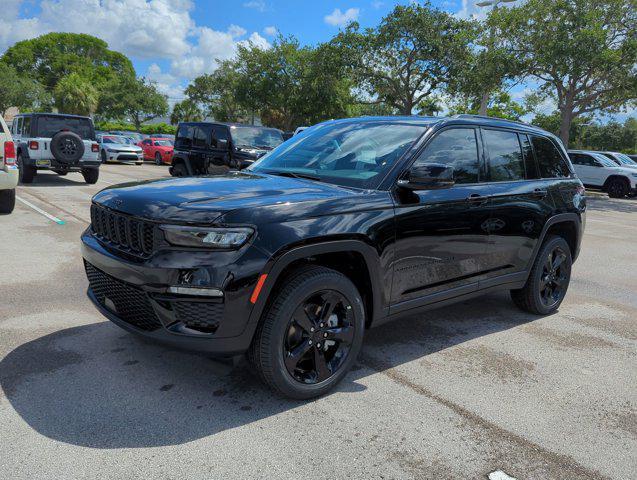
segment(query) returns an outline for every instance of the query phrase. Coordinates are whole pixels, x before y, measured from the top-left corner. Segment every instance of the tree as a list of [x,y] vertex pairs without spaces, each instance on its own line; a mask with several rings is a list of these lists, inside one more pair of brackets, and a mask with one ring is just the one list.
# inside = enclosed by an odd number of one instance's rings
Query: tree
[[569,142],[571,126],[575,118],[603,111],[608,112],[617,111],[637,97],[637,0],[530,0],[519,6],[494,10],[489,17],[488,22],[503,48],[511,52],[525,64],[525,73],[539,83],[539,91],[555,100],[560,113],[559,135],[566,146]]
[[475,37],[476,31],[474,22],[459,19],[445,12],[433,8],[428,4],[420,5],[413,3],[407,6],[398,6],[382,20],[379,26],[361,31],[358,24],[353,23],[343,32],[336,36],[332,43],[341,49],[341,54],[348,64],[354,78],[371,100],[392,106],[402,114],[411,115],[414,108],[439,88],[449,83],[469,56],[469,44]]
[[54,90],[60,80],[75,72],[89,81],[100,90],[113,80],[124,77],[135,78],[135,72],[131,62],[125,55],[108,49],[107,43],[95,37],[85,34],[63,33],[50,33],[36,38],[18,42],[7,50],[2,57],[1,61],[13,67],[20,76],[39,81],[50,93]]
[[174,105],[170,119],[171,124],[175,125],[181,122],[185,122],[202,121],[204,117],[203,114],[195,102],[189,99],[186,99]]
[[17,107],[22,110],[46,110],[50,107],[52,99],[43,86],[39,82],[21,76],[10,66],[4,63],[0,62],[0,114],[4,113],[9,107]]
[[114,118],[126,118],[133,122],[137,130],[141,129],[141,124],[168,113],[168,105],[166,96],[159,93],[155,84],[143,78],[125,78],[111,84],[111,88],[106,90],[100,100],[99,110],[102,115]]
[[[518,121],[525,115],[531,112],[532,109],[513,100],[508,92],[501,91],[494,94],[490,94],[490,100],[485,114],[489,116]],[[476,101],[470,102],[465,98],[462,97],[452,105],[449,112],[451,115],[464,113],[471,114],[480,114],[479,105]]]
[[61,113],[80,115],[92,115],[97,108],[99,99],[99,94],[96,88],[87,80],[83,78],[77,73],[72,73],[59,81],[54,90],[55,105]]
[[418,115],[431,116],[438,115],[443,109],[439,98],[435,97],[427,97],[421,101],[417,107]]
[[191,102],[202,107],[205,114],[219,121],[234,122],[242,122],[249,118],[249,114],[241,103],[236,97],[239,79],[236,63],[232,61],[222,61],[215,72],[197,77],[186,88],[185,93]]

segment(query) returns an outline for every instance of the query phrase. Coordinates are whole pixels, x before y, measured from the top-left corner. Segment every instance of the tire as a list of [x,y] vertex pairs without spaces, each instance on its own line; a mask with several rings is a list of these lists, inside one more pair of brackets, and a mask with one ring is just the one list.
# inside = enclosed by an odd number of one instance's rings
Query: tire
[[69,131],[62,131],[55,134],[50,141],[50,150],[56,160],[57,159],[60,163],[69,164],[73,164],[79,160],[84,155],[85,147],[81,137],[73,132]]
[[81,170],[82,176],[83,174],[84,179],[87,184],[93,184],[97,183],[99,176],[99,169],[97,168],[86,168]]
[[550,236],[543,244],[538,253],[526,283],[522,289],[516,290],[511,290],[511,297],[515,304],[522,310],[538,315],[547,315],[556,311],[561,304],[566,294],[570,281],[572,262],[571,251],[565,239],[559,236]]
[[175,177],[184,177],[188,176],[188,173],[185,165],[182,161],[172,166],[171,175]]
[[15,188],[10,190],[0,190],[0,214],[10,214],[14,210],[16,197],[16,192]]
[[28,184],[32,183],[37,173],[37,169],[33,166],[29,165],[24,165],[21,154],[18,154],[17,158],[17,162],[19,170],[19,183],[24,184]]
[[630,184],[625,180],[620,178],[616,178],[610,180],[606,188],[608,194],[610,198],[623,198],[627,196],[630,190]]
[[102,150],[101,153],[101,161],[103,164],[107,163],[107,158],[106,154],[104,150]]
[[162,165],[162,161],[160,153],[157,152],[155,155],[155,164],[158,165]]
[[[287,278],[281,289],[276,293],[261,319],[248,354],[248,360],[263,381],[276,392],[284,396],[296,399],[308,399],[325,394],[343,379],[354,363],[362,345],[365,322],[365,312],[361,296],[354,284],[341,273],[322,267],[304,267]],[[324,310],[333,314],[327,316],[327,320],[319,314]]]

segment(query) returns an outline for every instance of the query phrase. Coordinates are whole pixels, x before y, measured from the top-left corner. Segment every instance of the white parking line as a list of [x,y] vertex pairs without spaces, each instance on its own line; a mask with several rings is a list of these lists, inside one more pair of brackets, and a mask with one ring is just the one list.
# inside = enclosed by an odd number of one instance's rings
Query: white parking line
[[488,479],[491,480],[516,480],[515,478],[510,476],[504,472],[500,470],[498,470],[488,474]]
[[35,205],[29,202],[18,196],[15,196],[17,200],[31,208],[37,212],[43,215],[49,219],[60,225],[64,225],[65,223],[64,221],[46,212]]

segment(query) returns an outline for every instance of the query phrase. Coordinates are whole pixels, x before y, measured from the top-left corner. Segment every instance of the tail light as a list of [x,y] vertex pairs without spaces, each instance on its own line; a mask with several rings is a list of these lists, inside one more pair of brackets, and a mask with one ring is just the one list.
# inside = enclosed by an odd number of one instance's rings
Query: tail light
[[38,150],[39,148],[39,142],[37,141],[30,141],[29,144],[29,149],[32,150]]
[[4,161],[5,165],[15,165],[16,159],[16,155],[15,146],[14,142],[10,141],[6,141],[4,144]]
[[91,146],[91,151],[94,152],[99,152],[99,145],[97,143],[93,143]]

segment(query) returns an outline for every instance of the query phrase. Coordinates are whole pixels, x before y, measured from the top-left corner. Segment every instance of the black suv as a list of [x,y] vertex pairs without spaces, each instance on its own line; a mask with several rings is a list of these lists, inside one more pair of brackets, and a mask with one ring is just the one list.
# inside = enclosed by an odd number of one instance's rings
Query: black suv
[[177,177],[197,175],[226,173],[231,169],[238,169],[245,168],[274,148],[284,142],[282,132],[278,129],[249,125],[202,122],[179,123],[175,139],[174,152],[170,169],[170,174]]
[[354,362],[363,341],[364,330],[394,318],[445,305],[496,290],[510,290],[513,301],[523,310],[544,316],[556,310],[564,298],[584,228],[586,202],[583,185],[574,174],[564,148],[556,137],[538,128],[502,120],[470,116],[446,118],[408,117],[345,119],[316,125],[244,170],[216,176],[161,180],[106,188],[92,199],[91,225],[82,236],[84,262],[90,285],[88,296],[105,316],[125,329],[166,344],[226,357],[247,352],[249,361],[269,386],[290,397],[309,398],[326,392],[342,379]]

